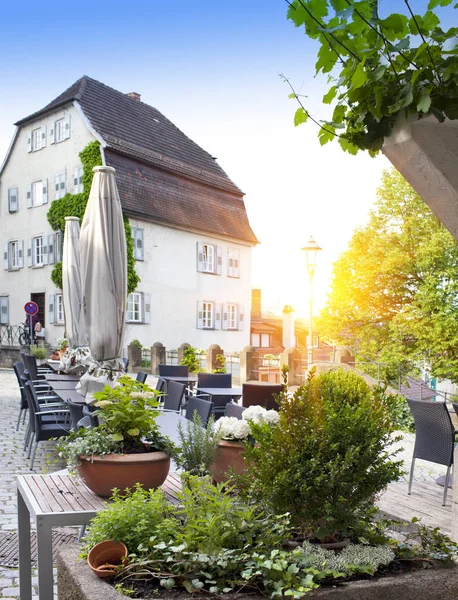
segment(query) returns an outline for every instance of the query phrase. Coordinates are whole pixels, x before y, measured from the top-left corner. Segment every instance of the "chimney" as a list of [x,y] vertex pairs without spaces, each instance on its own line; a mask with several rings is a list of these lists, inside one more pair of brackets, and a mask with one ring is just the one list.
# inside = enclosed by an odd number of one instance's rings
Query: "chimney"
[[283,321],[282,344],[285,349],[291,347],[296,347],[295,332],[295,327],[294,310],[292,306],[286,305],[283,310]]
[[252,298],[251,317],[254,318],[260,319],[261,317],[261,289],[255,288],[257,289],[252,289]]
[[131,92],[126,95],[133,99],[139,102],[141,101],[141,95],[139,93],[135,92]]

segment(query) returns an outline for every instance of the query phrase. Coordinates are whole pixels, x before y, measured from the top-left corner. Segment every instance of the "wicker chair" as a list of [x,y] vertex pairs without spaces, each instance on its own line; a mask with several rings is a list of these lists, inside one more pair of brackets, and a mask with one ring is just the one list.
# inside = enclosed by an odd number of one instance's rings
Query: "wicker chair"
[[20,406],[18,418],[16,427],[16,431],[20,430],[19,429],[21,417],[23,414],[23,423],[25,422],[26,412],[28,409],[28,403],[26,394],[23,382],[21,378],[24,372],[24,365],[22,361],[17,361],[13,366],[14,371],[17,379],[20,392]]
[[186,387],[185,385],[174,381],[169,381],[167,385],[167,392],[165,396],[163,396],[164,400],[163,410],[166,411],[179,412],[182,406],[182,403],[185,395]]
[[243,388],[242,403],[245,408],[249,406],[258,405],[270,410],[278,410],[279,408],[278,403],[275,397],[279,395],[283,390],[283,386],[279,384],[264,384],[260,383],[258,384],[244,383]]
[[205,428],[211,415],[213,410],[213,403],[203,399],[190,396],[186,408],[185,418],[192,421],[196,412],[199,416]]
[[447,466],[442,506],[446,503],[451,468],[453,464],[454,454],[455,432],[448,409],[445,402],[435,402],[407,399],[410,408],[415,422],[416,435],[407,494],[411,493],[415,463],[416,458]]
[[184,365],[168,365],[160,364],[158,366],[159,376],[168,377],[173,377],[171,376],[180,377],[186,377],[189,375],[189,371],[188,366]]
[[147,377],[147,373],[142,371],[139,371],[137,374],[136,381],[141,383],[144,384],[145,384]]
[[227,403],[225,409],[224,416],[229,417],[234,417],[240,420],[242,419],[242,415],[245,409],[245,407],[239,405],[231,401]]

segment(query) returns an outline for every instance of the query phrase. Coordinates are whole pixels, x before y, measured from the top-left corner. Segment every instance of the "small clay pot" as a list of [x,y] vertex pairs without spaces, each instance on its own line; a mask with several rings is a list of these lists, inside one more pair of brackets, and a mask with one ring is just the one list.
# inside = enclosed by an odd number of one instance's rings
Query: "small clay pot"
[[88,566],[101,578],[111,577],[116,574],[117,568],[118,567],[126,562],[128,551],[126,547],[123,543],[112,540],[106,540],[94,546],[90,551],[87,558]]

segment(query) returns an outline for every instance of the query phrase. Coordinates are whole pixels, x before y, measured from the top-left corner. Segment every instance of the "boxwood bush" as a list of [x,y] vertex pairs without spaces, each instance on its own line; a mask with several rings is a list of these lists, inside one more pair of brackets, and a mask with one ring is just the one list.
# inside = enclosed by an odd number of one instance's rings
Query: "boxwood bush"
[[289,398],[284,392],[281,402],[280,423],[274,428],[262,425],[251,425],[256,444],[247,449],[251,492],[259,503],[265,503],[277,514],[289,512],[296,528],[308,537],[323,539],[335,539],[355,531],[358,526],[371,512],[375,498],[390,482],[400,477],[402,462],[394,460],[395,452],[389,452],[394,426],[388,401],[381,389],[371,390],[361,377],[351,372],[340,369],[313,376]]

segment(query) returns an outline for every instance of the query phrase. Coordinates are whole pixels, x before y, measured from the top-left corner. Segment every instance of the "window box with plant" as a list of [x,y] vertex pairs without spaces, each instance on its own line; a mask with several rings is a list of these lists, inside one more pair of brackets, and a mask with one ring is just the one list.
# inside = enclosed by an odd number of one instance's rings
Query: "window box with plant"
[[133,487],[135,483],[140,483],[147,489],[156,488],[164,482],[168,474],[170,466],[170,456],[174,451],[174,447],[168,438],[161,435],[156,421],[158,402],[157,397],[159,393],[127,376],[122,376],[115,387],[105,386],[104,390],[94,394],[96,411],[100,424],[92,429],[82,429],[73,433],[62,443],[58,445],[59,454],[64,457],[70,467],[76,469],[89,488],[101,496],[109,497],[115,487],[121,490]]

